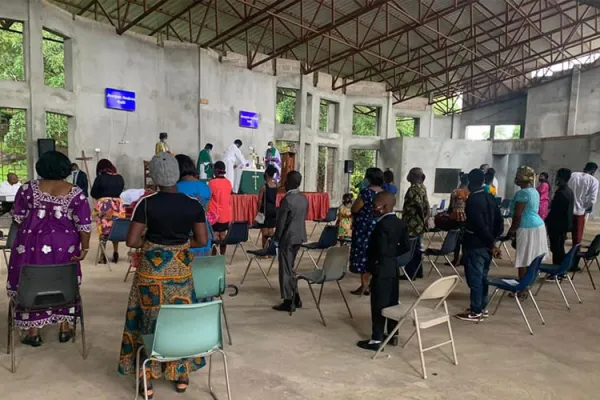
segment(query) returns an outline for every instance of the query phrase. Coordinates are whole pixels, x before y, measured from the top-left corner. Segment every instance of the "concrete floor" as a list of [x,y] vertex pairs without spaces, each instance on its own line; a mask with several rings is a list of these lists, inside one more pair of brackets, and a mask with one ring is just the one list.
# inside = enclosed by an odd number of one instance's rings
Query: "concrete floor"
[[[565,291],[572,304],[572,311],[567,310],[555,287],[547,285],[537,299],[548,324],[542,327],[530,300],[524,306],[536,335],[530,336],[515,304],[506,300],[496,315],[478,325],[453,319],[452,324],[457,346],[459,366],[451,364],[449,347],[429,352],[426,356],[429,379],[421,380],[419,354],[414,340],[406,348],[390,347],[375,362],[370,359],[372,353],[356,348],[355,342],[370,335],[369,299],[347,295],[355,318],[350,320],[336,286],[332,285],[324,291],[323,310],[329,326],[321,326],[318,314],[305,283],[300,284],[305,307],[292,316],[272,311],[270,307],[279,301],[278,290],[270,289],[257,269],[253,268],[237,297],[225,298],[234,344],[225,348],[228,355],[233,398],[269,400],[292,399],[461,399],[595,399],[600,388],[597,372],[600,349],[600,291],[593,290],[586,276],[580,275],[575,278],[584,304],[577,304],[570,289]],[[81,357],[80,343],[58,344],[56,327],[48,327],[43,332],[45,343],[40,349],[17,345],[17,373],[9,373],[10,356],[0,354],[0,398],[5,399],[131,399],[134,395],[134,378],[120,376],[116,371],[127,300],[131,282],[122,283],[127,263],[122,261],[110,272],[103,266],[94,266],[91,258],[85,262],[82,292],[84,297],[89,355],[85,362]],[[155,399],[209,399],[206,368],[192,375],[190,387],[185,394],[176,394],[171,385],[163,381],[155,383]],[[448,300],[451,313],[459,312],[468,306],[468,289],[462,283]],[[229,282],[238,285],[247,262],[240,252],[230,269]],[[0,350],[6,347],[6,299],[0,295]],[[220,361],[216,356],[215,388],[221,399],[226,398]],[[424,344],[445,340],[444,328],[425,330]],[[401,285],[401,302],[411,302],[416,298],[414,293],[404,281]],[[491,270],[494,275],[512,275],[516,272],[503,260],[499,268]],[[358,278],[350,274],[342,284],[346,292],[358,286]],[[600,230],[600,224],[589,222],[586,237],[587,242]],[[433,276],[417,283],[421,289],[434,280]],[[411,331],[406,325],[400,332],[405,338]],[[301,268],[310,269],[308,257]],[[276,272],[271,271],[272,282],[276,284]],[[595,278],[600,284],[600,273],[595,269]],[[7,272],[2,264],[2,280]]]

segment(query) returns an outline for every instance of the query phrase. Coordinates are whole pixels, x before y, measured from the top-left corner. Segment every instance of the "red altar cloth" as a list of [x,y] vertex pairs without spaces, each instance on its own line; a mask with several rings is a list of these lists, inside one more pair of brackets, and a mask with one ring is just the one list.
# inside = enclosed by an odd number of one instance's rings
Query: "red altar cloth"
[[[258,199],[258,195],[233,194],[231,198],[231,203],[234,221],[247,221],[251,224],[253,224],[257,209]],[[303,192],[309,202],[308,212],[306,220],[324,219],[330,206],[329,197],[327,193],[321,193]],[[277,205],[278,206],[285,193],[277,193]]]

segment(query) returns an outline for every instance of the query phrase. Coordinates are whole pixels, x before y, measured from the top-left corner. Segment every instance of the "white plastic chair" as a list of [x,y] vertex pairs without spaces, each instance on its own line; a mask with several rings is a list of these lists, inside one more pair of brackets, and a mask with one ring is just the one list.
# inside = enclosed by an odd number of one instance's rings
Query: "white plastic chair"
[[[405,305],[401,304],[383,309],[382,314],[386,318],[398,321],[397,326],[393,329],[372,358],[373,360],[380,353],[406,320],[411,319],[416,329],[402,345],[404,348],[416,333],[417,337],[421,361],[423,379],[427,379],[426,369],[424,355],[425,352],[445,345],[450,344],[452,349],[454,364],[458,365],[454,339],[447,306],[446,299],[458,284],[459,280],[459,276],[453,275],[454,276],[444,277],[437,280],[427,287],[415,302],[411,305]],[[449,340],[423,349],[421,330],[441,324],[447,324],[449,336]],[[420,305],[423,300],[438,300],[435,304],[433,308]]]

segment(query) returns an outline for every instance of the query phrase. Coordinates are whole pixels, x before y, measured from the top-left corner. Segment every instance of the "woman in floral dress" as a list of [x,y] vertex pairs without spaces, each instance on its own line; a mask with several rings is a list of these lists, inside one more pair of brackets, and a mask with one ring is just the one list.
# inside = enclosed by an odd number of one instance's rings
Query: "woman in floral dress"
[[366,260],[369,238],[373,230],[375,223],[373,212],[373,202],[376,194],[382,190],[381,186],[384,182],[383,171],[378,168],[369,168],[366,172],[366,178],[369,182],[369,186],[361,191],[357,199],[351,209],[354,216],[354,225],[352,231],[352,240],[350,258],[350,271],[353,273],[361,274],[361,286],[350,293],[356,295],[369,294],[368,287],[369,275],[366,271]]
[[[71,173],[71,162],[64,154],[56,152],[46,152],[36,164],[36,172],[43,180],[33,180],[22,185],[15,197],[14,210],[14,222],[19,226],[12,249],[8,271],[7,291],[9,296],[16,296],[22,265],[54,265],[83,260],[88,253],[91,227],[91,213],[88,201],[80,188],[64,181]],[[68,323],[74,322],[74,313],[67,308],[37,313],[15,313],[16,326],[23,329],[28,329],[28,334],[22,339],[22,343],[35,347],[41,346],[42,341],[38,330],[46,325],[60,323],[59,342],[68,342],[73,335]],[[78,266],[78,279],[81,283],[81,270]]]

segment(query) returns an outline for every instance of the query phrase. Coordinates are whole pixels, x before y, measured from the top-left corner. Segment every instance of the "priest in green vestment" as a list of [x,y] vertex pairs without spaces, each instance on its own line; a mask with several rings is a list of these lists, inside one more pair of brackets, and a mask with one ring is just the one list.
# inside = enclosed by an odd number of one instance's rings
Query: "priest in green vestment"
[[212,143],[207,143],[204,148],[199,154],[197,163],[197,167],[200,179],[204,180],[208,180],[213,178],[214,176],[212,159],[210,154],[213,147]]

